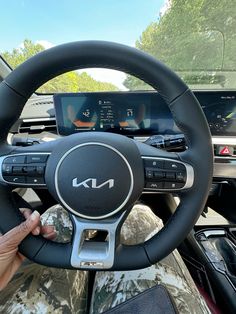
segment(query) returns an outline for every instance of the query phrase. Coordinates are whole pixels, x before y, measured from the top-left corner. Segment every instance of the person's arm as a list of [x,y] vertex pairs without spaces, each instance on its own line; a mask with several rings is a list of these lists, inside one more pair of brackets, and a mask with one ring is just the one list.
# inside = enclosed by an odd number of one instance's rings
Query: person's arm
[[20,266],[25,257],[18,252],[18,246],[25,237],[30,233],[37,235],[41,233],[46,237],[51,239],[55,237],[55,232],[53,226],[41,226],[40,221],[40,214],[35,210],[31,215],[31,211],[28,209],[22,209],[21,211],[26,219],[25,221],[5,234],[0,236],[0,291],[5,288],[8,283],[11,279]]

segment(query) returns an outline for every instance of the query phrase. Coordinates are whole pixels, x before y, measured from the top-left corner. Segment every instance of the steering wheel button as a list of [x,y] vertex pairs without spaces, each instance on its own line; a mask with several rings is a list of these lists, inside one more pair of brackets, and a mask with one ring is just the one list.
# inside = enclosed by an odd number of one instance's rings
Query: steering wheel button
[[185,173],[181,172],[177,172],[176,175],[176,180],[179,182],[185,182],[186,177]]
[[162,189],[163,187],[163,183],[161,182],[150,182],[146,183],[146,188],[155,189]]
[[23,174],[23,167],[21,166],[14,166],[12,172],[14,174],[18,175],[19,174]]
[[164,164],[164,168],[166,169],[177,170],[185,170],[185,166],[182,163],[169,161],[165,160]]
[[45,170],[45,166],[37,166],[36,169],[37,174],[40,175],[44,174]]
[[26,181],[24,176],[4,176],[4,180],[8,182],[17,184],[19,183],[24,184]]
[[146,170],[146,178],[153,178],[153,171],[149,170]]
[[155,179],[159,180],[163,180],[161,179],[165,178],[165,173],[161,171],[155,171],[154,174]]
[[36,166],[26,166],[23,168],[24,172],[25,172],[29,175],[33,175],[33,176],[37,175],[37,171],[36,168],[37,170]]
[[166,179],[170,181],[175,181],[176,177],[174,172],[167,172],[166,175]]
[[178,189],[183,188],[184,184],[183,183],[171,182],[165,182],[164,184],[164,188],[170,190],[174,189]]
[[25,157],[27,156],[11,156],[13,157],[8,157],[4,159],[4,163],[13,164],[23,164],[25,161]]
[[144,159],[145,167],[155,168],[159,168],[162,169],[164,164],[164,161],[160,160],[150,159]]
[[27,183],[30,184],[45,184],[44,178],[38,177],[27,177]]
[[28,155],[27,158],[27,163],[45,163],[48,157],[48,155]]
[[3,175],[11,174],[12,172],[12,165],[4,164],[2,166],[2,171]]

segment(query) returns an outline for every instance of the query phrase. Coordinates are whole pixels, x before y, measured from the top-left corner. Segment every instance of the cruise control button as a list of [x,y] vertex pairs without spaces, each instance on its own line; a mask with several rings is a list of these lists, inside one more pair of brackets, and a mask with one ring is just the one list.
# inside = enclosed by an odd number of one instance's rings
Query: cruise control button
[[166,169],[177,170],[185,170],[185,166],[182,164],[177,162],[167,161],[165,160],[164,164],[164,168]]
[[45,163],[48,157],[48,155],[28,155],[27,158],[27,163]]
[[25,161],[26,156],[11,156],[13,157],[9,157],[5,158],[3,162],[5,163],[12,164],[23,164]]
[[146,183],[146,188],[155,189],[162,189],[163,187],[163,183],[161,182],[150,182]]
[[150,178],[148,179],[153,178],[153,171],[149,170],[146,170],[146,178]]
[[144,161],[145,167],[154,168],[158,168],[163,169],[164,161],[162,160],[148,159],[144,159]]
[[36,166],[24,166],[23,169],[24,173],[28,174],[26,175],[31,175],[35,176],[36,174]]
[[23,176],[4,176],[4,180],[11,183],[20,183],[22,184],[26,182],[25,179],[25,177]]
[[176,181],[181,182],[185,182],[186,178],[186,177],[185,173],[181,172],[177,172],[176,175]]
[[45,166],[37,166],[36,169],[37,174],[39,175],[44,174],[45,170]]
[[179,189],[184,187],[184,183],[170,182],[165,182],[164,184],[164,188],[167,189],[171,189],[169,190],[174,189]]
[[171,172],[167,172],[166,175],[166,179],[170,181],[175,181],[176,178],[175,173]]
[[4,164],[2,166],[2,173],[3,175],[7,175],[12,173],[12,165]]
[[14,173],[12,174],[18,175],[19,174],[23,174],[23,167],[21,166],[14,166],[12,172]]
[[164,179],[166,174],[164,173],[166,172],[158,171],[154,171],[154,175],[155,179],[160,180]]
[[27,183],[30,184],[45,184],[44,178],[38,177],[27,177]]

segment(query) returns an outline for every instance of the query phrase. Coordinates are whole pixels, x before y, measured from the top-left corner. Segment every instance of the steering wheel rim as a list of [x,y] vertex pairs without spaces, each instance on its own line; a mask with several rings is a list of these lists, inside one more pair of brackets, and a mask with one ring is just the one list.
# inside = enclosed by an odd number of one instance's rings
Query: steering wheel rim
[[[181,201],[176,211],[159,233],[149,240],[142,244],[130,247],[122,245],[116,246],[114,259],[109,266],[101,267],[93,265],[92,269],[133,269],[146,267],[157,262],[166,256],[179,245],[191,230],[202,211],[206,202],[211,184],[213,169],[213,155],[210,131],[204,114],[196,98],[181,79],[171,70],[160,62],[147,54],[130,47],[115,43],[95,41],[84,41],[61,45],[42,52],[28,60],[12,72],[0,85],[0,107],[2,114],[0,118],[0,140],[0,158],[4,159],[6,155],[24,154],[43,151],[50,152],[56,152],[54,143],[41,144],[27,149],[13,147],[6,143],[6,138],[11,126],[18,118],[27,100],[37,88],[50,79],[67,71],[89,67],[99,67],[120,70],[133,75],[145,81],[157,90],[165,100],[171,111],[175,122],[186,137],[188,150],[179,154],[169,153],[157,150],[140,143],[131,144],[128,140],[126,144],[132,146],[132,151],[129,156],[139,167],[137,173],[141,174],[141,165],[136,157],[132,157],[139,151],[140,156],[149,156],[146,158],[167,158],[184,163],[193,168],[194,175],[191,186],[181,192]],[[82,267],[71,263],[71,257],[73,253],[73,245],[54,243],[41,237],[29,235],[20,246],[20,252],[30,259],[41,264],[54,267],[91,269],[90,265],[86,264]],[[0,180],[0,197],[1,201],[0,216],[0,229],[4,233],[22,221],[23,217],[17,209],[10,195],[11,190],[4,180]],[[125,141],[121,136],[94,133],[87,136],[80,135],[79,144],[91,141],[107,143],[119,150],[125,156],[126,152],[119,143]],[[141,175],[136,177],[138,187],[126,205],[128,210],[140,194],[140,188],[144,183]],[[78,134],[67,137],[70,144],[65,144],[65,151],[77,144]],[[117,221],[122,221],[126,215],[122,213]],[[50,176],[46,174],[46,179],[50,184]],[[55,169],[50,172],[53,177]],[[75,227],[77,221],[73,219]],[[52,188],[50,192],[54,193]]]

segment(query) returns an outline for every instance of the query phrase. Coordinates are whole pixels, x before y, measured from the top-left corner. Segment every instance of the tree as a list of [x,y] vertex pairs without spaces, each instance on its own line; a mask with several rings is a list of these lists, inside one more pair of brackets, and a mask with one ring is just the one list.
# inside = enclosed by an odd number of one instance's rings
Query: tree
[[12,68],[15,68],[22,63],[34,55],[44,50],[44,48],[42,45],[38,44],[33,44],[31,40],[25,39],[21,47],[17,49],[15,48],[10,52],[6,51],[2,53],[3,58],[9,63]]
[[[151,54],[178,72],[187,83],[193,84],[197,84],[203,81],[205,84],[216,83],[224,85],[227,79],[225,76],[216,74],[221,71],[230,71],[236,68],[236,56],[235,52],[236,44],[236,13],[235,0],[170,0],[169,8],[165,14],[159,18],[159,20],[150,24],[144,31],[139,39],[136,43],[136,47]],[[129,88],[147,88],[144,83],[130,76],[129,75],[123,84]]]
[[[116,86],[110,83],[97,81],[85,72],[80,74],[75,71],[71,72],[68,72],[53,79],[49,81],[38,89],[39,92],[45,93],[68,92],[75,92],[98,91],[115,91],[119,89]],[[31,57],[45,49],[42,45],[33,43],[31,40],[25,39],[21,48],[14,49],[10,52],[6,51],[2,53],[3,58],[14,68],[15,68],[22,63]]]

